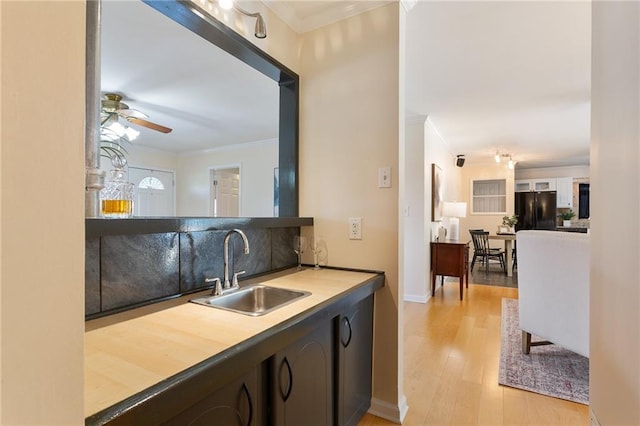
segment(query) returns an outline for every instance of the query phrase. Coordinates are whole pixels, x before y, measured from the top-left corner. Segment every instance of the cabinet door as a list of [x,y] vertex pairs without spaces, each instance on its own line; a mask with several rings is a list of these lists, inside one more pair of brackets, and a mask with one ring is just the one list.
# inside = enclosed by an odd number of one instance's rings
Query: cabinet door
[[573,196],[573,178],[570,177],[566,178],[560,178],[556,179],[557,197],[557,208],[572,208]]
[[215,391],[163,424],[179,426],[190,425],[195,426],[216,425],[241,426],[260,425],[265,423],[264,411],[265,407],[264,400],[263,377],[262,364],[250,371],[242,377]]
[[356,425],[370,407],[372,392],[372,354],[373,332],[373,294],[355,305],[339,317],[339,329],[337,341],[338,360],[337,373],[337,409],[336,424],[340,426],[345,425]]
[[556,189],[556,179],[534,179],[533,182],[532,187],[533,191],[555,191]]
[[274,425],[304,426],[317,425],[321,426],[333,424],[333,368],[332,321],[327,321],[313,331],[288,347],[274,355],[271,360],[272,386],[272,411]]
[[533,190],[532,187],[532,181],[528,180],[517,180],[514,182],[515,192],[528,192]]

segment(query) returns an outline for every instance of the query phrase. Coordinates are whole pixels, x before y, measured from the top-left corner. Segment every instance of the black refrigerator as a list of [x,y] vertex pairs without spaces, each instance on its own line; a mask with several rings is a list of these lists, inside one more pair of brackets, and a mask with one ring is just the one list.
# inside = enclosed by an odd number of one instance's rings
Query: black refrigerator
[[556,212],[556,191],[546,191],[542,192],[515,192],[515,213],[519,220],[515,226],[516,231],[537,229],[548,230],[555,230],[557,225]]

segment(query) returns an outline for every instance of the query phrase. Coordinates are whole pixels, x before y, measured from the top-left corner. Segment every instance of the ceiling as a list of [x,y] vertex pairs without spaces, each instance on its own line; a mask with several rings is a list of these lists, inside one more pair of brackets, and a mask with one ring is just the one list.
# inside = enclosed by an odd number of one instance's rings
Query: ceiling
[[[518,167],[542,167],[589,164],[590,94],[590,2],[495,2],[417,1],[407,13],[406,80],[406,107],[408,116],[427,117],[455,154],[465,154],[468,163],[491,162],[496,151],[511,154]],[[150,120],[176,129],[168,136],[144,129],[138,142],[174,152],[277,138],[278,95],[275,83],[193,35],[142,3],[107,0],[103,3],[102,90],[122,93],[130,106],[148,114]],[[296,1],[262,0],[268,7],[298,32],[302,33],[388,3],[384,1]],[[181,48],[188,38],[191,49]]]
[[452,154],[466,154],[467,161],[475,163],[491,161],[496,151],[511,154],[519,167],[543,167],[588,164],[590,131],[590,72],[591,2],[483,2],[419,2],[407,13],[407,60],[406,103],[409,114],[426,115],[453,150]]

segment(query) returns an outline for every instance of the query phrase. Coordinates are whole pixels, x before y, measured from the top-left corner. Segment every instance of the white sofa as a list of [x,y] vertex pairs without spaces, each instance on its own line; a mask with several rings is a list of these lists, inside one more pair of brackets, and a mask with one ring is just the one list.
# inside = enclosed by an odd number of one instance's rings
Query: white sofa
[[550,231],[521,231],[516,234],[517,249],[520,327],[523,332],[523,351],[527,353],[525,342],[528,333],[538,336],[584,356],[589,357],[589,281],[590,255],[588,234]]

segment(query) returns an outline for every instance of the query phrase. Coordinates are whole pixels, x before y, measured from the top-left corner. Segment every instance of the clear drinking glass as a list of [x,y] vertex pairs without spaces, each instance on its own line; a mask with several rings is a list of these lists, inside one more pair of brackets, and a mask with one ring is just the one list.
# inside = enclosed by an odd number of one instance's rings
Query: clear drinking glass
[[318,237],[314,237],[311,241],[311,249],[314,255],[314,270],[319,270],[320,268],[319,264],[321,260],[326,260],[326,253],[327,255],[326,247],[326,243]]
[[305,251],[307,247],[307,241],[306,237],[295,235],[293,241],[293,248],[298,257],[298,265],[297,270],[302,270],[303,269],[301,265],[301,257],[302,255]]

